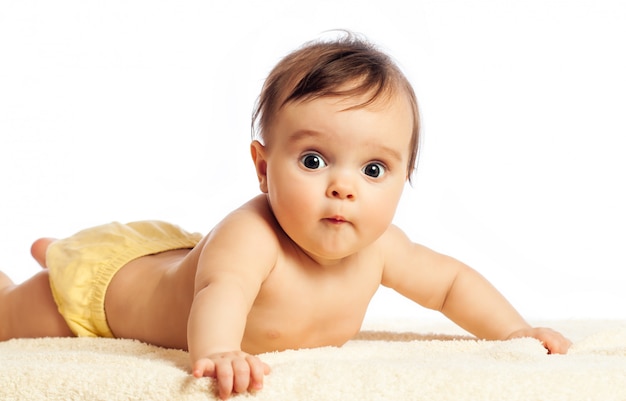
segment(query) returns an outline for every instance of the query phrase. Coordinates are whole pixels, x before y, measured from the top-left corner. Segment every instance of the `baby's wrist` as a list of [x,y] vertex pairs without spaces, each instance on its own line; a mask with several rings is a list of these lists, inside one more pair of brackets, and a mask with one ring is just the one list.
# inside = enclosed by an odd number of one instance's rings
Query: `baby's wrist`
[[528,335],[533,328],[533,327],[527,324],[523,325],[525,326],[521,326],[509,332],[509,333],[505,338],[506,340],[514,338],[524,337]]

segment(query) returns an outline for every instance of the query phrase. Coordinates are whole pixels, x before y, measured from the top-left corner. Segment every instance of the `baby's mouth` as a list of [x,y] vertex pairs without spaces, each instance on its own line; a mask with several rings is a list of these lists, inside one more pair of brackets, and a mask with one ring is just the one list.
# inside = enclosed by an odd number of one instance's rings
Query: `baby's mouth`
[[332,224],[339,224],[346,223],[348,222],[343,216],[335,215],[337,216],[333,216],[323,219],[326,221]]

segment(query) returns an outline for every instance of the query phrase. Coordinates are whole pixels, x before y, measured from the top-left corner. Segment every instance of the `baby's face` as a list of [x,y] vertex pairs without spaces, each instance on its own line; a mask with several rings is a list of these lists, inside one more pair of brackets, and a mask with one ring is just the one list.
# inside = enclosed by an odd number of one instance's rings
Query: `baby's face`
[[404,96],[395,96],[388,100],[378,100],[370,106],[348,109],[361,103],[367,98],[358,96],[350,98],[324,97],[308,101],[289,103],[279,111],[270,133],[272,142],[263,150],[267,164],[265,190],[274,213],[283,230],[310,256],[321,263],[331,263],[354,253],[375,241],[390,225],[407,178],[407,168],[413,123],[410,104]]

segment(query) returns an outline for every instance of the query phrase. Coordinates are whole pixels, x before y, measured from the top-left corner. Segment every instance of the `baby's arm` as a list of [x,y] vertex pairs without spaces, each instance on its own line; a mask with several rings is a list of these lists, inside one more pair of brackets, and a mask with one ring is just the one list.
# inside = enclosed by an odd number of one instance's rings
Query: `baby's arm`
[[505,339],[530,336],[539,339],[551,353],[565,353],[572,343],[564,337],[551,329],[531,327],[497,289],[480,274],[466,265],[448,256],[440,254],[420,245],[412,243],[399,229],[392,226],[382,244],[393,252],[386,252],[386,262],[383,277],[383,285],[393,288],[400,293],[426,307],[440,311],[461,327],[482,339]]
[[269,373],[269,367],[255,356],[241,351],[241,341],[249,308],[246,300],[247,296],[242,292],[244,287],[235,279],[221,278],[213,281],[197,293],[194,299],[188,325],[188,337],[189,349],[192,362],[192,374],[197,377],[207,376],[216,378],[217,387],[220,398],[225,399],[229,397],[232,392],[243,393],[250,390],[261,390],[263,383],[263,375]]
[[531,327],[497,289],[492,285],[479,273],[454,259],[450,259],[448,263],[455,265],[451,267],[456,272],[439,310],[459,325],[480,338],[491,339],[509,339],[519,337],[532,337],[541,341],[550,353],[566,353],[572,343],[559,333],[549,328],[537,328]]
[[210,376],[216,379],[219,396],[223,399],[228,398],[233,392],[241,393],[262,388],[263,376],[269,372],[269,367],[254,356],[241,351],[241,344],[245,329],[247,316],[259,291],[261,285],[271,269],[277,248],[272,246],[270,233],[259,233],[256,228],[263,230],[263,221],[258,221],[248,212],[239,212],[229,217],[213,230],[202,251],[198,265],[195,283],[195,294],[188,322],[188,344],[192,365],[193,375],[197,377]]

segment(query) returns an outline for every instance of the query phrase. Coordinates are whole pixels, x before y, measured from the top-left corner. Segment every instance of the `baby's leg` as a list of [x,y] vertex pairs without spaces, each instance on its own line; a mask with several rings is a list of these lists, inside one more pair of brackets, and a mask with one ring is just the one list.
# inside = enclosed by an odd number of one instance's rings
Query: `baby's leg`
[[0,272],[0,341],[15,338],[53,337],[63,337],[74,336],[58,311],[57,306],[52,296],[48,278],[48,270],[43,270],[21,284],[15,285],[4,273]]

